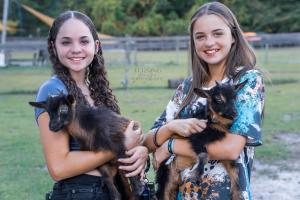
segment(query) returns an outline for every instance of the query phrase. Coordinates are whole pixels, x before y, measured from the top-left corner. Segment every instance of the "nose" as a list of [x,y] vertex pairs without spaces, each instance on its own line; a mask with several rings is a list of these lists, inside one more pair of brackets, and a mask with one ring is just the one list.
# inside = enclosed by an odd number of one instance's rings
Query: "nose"
[[211,36],[207,36],[205,41],[205,45],[206,47],[210,47],[214,45],[215,43],[215,41],[213,37]]
[[80,44],[75,42],[76,43],[73,43],[71,51],[73,52],[71,53],[80,53],[82,49]]

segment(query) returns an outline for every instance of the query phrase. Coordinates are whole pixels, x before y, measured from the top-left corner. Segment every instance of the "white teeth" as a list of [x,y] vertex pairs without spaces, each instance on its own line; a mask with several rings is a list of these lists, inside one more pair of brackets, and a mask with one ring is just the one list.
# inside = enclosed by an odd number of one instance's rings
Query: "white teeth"
[[208,50],[204,52],[210,54],[217,52],[219,50],[215,49],[211,49],[213,50]]
[[79,61],[83,59],[84,58],[69,58],[73,61]]

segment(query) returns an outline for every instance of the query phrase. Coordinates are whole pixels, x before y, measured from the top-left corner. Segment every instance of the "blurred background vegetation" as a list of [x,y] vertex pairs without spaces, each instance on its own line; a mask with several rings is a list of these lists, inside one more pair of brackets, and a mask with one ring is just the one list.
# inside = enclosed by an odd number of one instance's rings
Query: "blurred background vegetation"
[[[89,15],[95,23],[97,30],[103,33],[118,36],[132,35],[139,36],[154,36],[177,35],[183,35],[187,34],[187,27],[190,17],[199,6],[206,2],[211,2],[208,0],[114,0],[65,0],[61,1],[45,0],[10,0],[9,13],[8,17],[10,25],[17,27],[16,36],[25,36],[29,35],[36,36],[46,36],[48,32],[48,27],[22,8],[21,4],[29,5],[33,8],[51,17],[55,17],[64,10],[79,10]],[[249,1],[239,0],[219,0],[228,6],[236,15],[244,31],[249,31],[270,33],[289,32],[300,32],[300,0],[253,0]],[[0,15],[2,17],[3,7],[0,3]]]

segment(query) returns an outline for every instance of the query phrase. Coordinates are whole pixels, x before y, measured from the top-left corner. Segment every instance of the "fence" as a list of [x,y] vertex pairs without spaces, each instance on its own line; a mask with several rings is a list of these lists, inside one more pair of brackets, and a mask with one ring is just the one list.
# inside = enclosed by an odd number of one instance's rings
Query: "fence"
[[[111,65],[123,65],[127,63],[129,65],[145,65],[157,62],[160,63],[161,58],[156,60],[152,59],[144,61],[138,58],[138,52],[157,51],[162,51],[166,52],[171,51],[175,54],[170,62],[179,63],[180,51],[188,49],[189,43],[189,36],[173,36],[171,37],[115,37],[108,39],[101,39],[101,43],[105,54],[107,54],[107,63]],[[47,57],[46,38],[41,38],[37,39],[31,38],[9,38],[6,44],[0,44],[0,51],[5,49],[6,55],[5,62],[8,65],[42,65],[47,63]],[[261,49],[262,48],[266,50],[267,53],[270,48],[292,46],[300,46],[300,33],[282,33],[280,34],[259,34],[247,37],[248,40],[253,47]]]
[[[127,74],[130,66],[140,66],[144,67],[151,66],[176,65],[188,66],[187,51],[189,44],[189,36],[158,37],[131,37],[115,37],[107,39],[101,39],[101,47],[102,45],[105,60],[108,67],[119,67],[121,66],[125,68],[125,74],[124,85],[127,86]],[[0,52],[5,51],[5,62],[7,66],[40,66],[47,65],[48,61],[48,56],[46,42],[46,38],[9,38],[6,44],[0,44]],[[300,46],[300,33],[283,33],[279,34],[258,34],[246,37],[252,46],[261,52],[259,60],[264,63],[273,62],[281,62],[281,59],[270,55],[270,50],[279,47],[289,47]],[[288,62],[300,63],[300,59],[293,59]]]

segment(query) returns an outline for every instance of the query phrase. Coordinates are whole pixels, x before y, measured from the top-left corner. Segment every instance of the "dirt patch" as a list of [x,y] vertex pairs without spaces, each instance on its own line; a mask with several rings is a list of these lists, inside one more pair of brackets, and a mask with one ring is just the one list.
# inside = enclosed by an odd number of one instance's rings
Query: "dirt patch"
[[281,161],[269,164],[262,164],[262,162],[255,160],[253,172],[251,178],[251,186],[254,200],[268,200],[272,199],[285,200],[300,200],[300,149],[300,133],[279,133],[273,138],[279,140],[287,146],[290,153],[288,160]]

